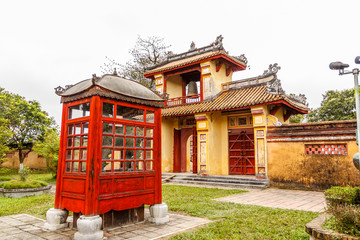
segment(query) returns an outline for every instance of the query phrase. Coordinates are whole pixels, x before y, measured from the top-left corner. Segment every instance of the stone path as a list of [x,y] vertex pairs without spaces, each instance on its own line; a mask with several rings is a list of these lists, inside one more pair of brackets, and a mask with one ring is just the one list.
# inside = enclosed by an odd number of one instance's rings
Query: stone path
[[[104,239],[115,240],[128,239],[135,240],[159,239],[186,231],[202,226],[211,222],[210,220],[199,218],[173,214],[169,214],[170,222],[163,225],[157,225],[146,221],[135,224],[126,225],[126,226],[117,227],[104,231]],[[46,239],[51,240],[68,240],[73,239],[73,237],[77,229],[67,228],[55,231],[51,231],[45,230],[43,226],[46,221],[26,214],[20,214],[18,215],[13,215],[4,217],[0,217],[0,240],[42,240]],[[149,218],[148,209],[145,212],[145,219]]]
[[259,190],[253,190],[249,192],[241,194],[233,195],[216,199],[218,201],[223,201],[244,204],[256,205],[261,206],[268,207],[285,209],[302,210],[316,212],[321,212],[325,210],[326,205],[324,195],[322,192],[292,190],[274,189],[270,188],[271,189]]

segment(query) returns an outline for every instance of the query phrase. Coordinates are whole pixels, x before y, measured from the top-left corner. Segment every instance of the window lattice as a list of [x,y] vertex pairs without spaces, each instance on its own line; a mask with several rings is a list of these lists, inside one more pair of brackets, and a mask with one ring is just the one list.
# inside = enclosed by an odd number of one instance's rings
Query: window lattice
[[347,155],[347,145],[345,144],[306,144],[305,147],[305,151],[307,155]]

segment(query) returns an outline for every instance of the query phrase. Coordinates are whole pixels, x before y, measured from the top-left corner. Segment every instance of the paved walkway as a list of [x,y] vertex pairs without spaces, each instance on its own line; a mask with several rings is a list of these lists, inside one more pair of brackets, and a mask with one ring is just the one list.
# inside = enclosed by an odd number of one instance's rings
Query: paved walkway
[[302,210],[316,212],[321,212],[325,210],[326,205],[324,195],[322,192],[292,190],[274,189],[270,188],[271,189],[259,190],[253,190],[249,192],[241,194],[233,195],[216,199],[218,201],[223,201],[244,204],[256,205],[261,206],[268,207],[285,209]]
[[[186,231],[202,226],[211,222],[210,220],[199,218],[173,214],[169,214],[170,222],[163,225],[158,225],[146,221],[135,224],[112,228],[104,231],[104,239],[115,240],[128,239],[135,240],[159,239]],[[42,240],[46,239],[51,240],[68,240],[73,239],[73,236],[77,229],[67,228],[55,231],[48,231],[43,227],[46,220],[41,219],[25,214],[21,214],[17,215],[13,215],[4,217],[0,217],[0,240]],[[149,217],[148,209],[145,212],[145,220]]]

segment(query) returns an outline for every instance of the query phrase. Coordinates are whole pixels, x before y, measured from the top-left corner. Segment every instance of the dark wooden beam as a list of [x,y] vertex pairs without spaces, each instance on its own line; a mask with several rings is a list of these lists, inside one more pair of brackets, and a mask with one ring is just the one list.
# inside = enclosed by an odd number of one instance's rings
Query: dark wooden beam
[[178,75],[194,71],[199,71],[200,73],[201,69],[200,71],[200,66],[198,65],[194,66],[193,66],[186,68],[184,68],[172,71],[164,74],[167,77],[172,77],[170,76]]
[[227,68],[226,69],[226,76],[229,76],[232,70],[232,69],[233,68],[229,67]]
[[218,72],[221,68],[223,64],[222,60],[221,62],[220,60],[216,65],[216,72]]
[[282,106],[278,105],[276,105],[271,109],[270,113],[271,115],[275,115],[280,108]]
[[287,112],[284,116],[284,121],[287,121],[290,117],[290,116],[294,114],[292,111],[287,110]]

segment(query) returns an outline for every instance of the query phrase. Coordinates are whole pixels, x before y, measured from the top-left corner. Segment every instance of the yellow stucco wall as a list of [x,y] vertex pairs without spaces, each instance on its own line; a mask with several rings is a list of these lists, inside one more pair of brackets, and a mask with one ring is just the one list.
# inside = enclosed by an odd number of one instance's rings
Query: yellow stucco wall
[[216,61],[214,60],[212,61],[210,61],[210,69],[211,75],[213,79],[214,85],[214,90],[213,95],[215,95],[221,91],[222,90],[221,85],[224,83],[231,82],[232,80],[232,76],[233,72],[230,73],[229,76],[226,76],[226,66],[224,63],[218,72],[216,72]]
[[359,171],[354,166],[352,160],[352,156],[358,151],[358,147],[354,141],[338,141],[332,143],[347,143],[348,149],[348,155],[305,155],[305,144],[329,144],[329,142],[322,142],[268,142],[268,159],[269,179],[278,183],[295,182],[310,187],[315,182],[320,185],[360,185]]
[[180,75],[170,76],[166,81],[166,90],[169,95],[169,98],[173,98],[182,97],[182,79]]
[[162,118],[161,137],[161,142],[162,150],[161,154],[162,168],[162,172],[173,172],[173,163],[174,133],[174,128],[178,128],[178,120],[175,118]]
[[[30,168],[46,168],[46,159],[42,157],[40,157],[34,152],[30,152],[26,158],[24,160],[24,166],[26,166]],[[18,169],[20,165],[19,156],[17,151],[13,153],[11,158],[7,161],[2,164],[1,166],[13,169]]]
[[210,175],[228,175],[229,170],[228,149],[228,136],[227,129],[228,131],[227,125],[228,123],[226,115],[223,115],[219,112],[216,112],[207,114],[209,128],[208,129],[208,171]]

